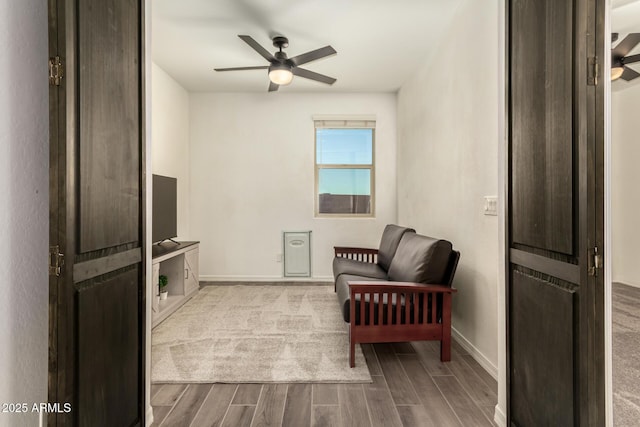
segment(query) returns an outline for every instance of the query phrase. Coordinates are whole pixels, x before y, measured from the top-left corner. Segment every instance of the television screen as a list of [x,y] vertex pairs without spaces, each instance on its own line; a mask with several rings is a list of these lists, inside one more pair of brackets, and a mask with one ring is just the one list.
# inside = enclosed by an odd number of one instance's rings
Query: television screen
[[153,175],[152,233],[152,241],[155,243],[166,239],[170,239],[177,236],[177,179],[159,175]]

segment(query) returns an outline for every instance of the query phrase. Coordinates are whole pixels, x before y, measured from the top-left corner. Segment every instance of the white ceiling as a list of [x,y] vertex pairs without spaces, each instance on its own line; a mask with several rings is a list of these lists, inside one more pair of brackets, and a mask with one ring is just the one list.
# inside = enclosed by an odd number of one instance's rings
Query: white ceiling
[[304,68],[337,78],[337,82],[331,86],[297,77],[289,86],[279,88],[284,92],[395,92],[413,72],[432,55],[445,28],[452,18],[460,0],[185,0],[153,0],[152,5],[152,55],[154,62],[191,92],[266,92],[268,85],[267,70],[227,72],[214,72],[214,68],[268,65],[267,61],[236,36],[240,34],[251,36],[269,51],[276,52],[271,42],[271,35],[285,35],[289,40],[289,47],[285,50],[290,57],[328,45],[336,49],[336,55],[306,64]]
[[[640,32],[640,0],[614,0],[612,4],[611,23],[612,32],[620,33],[618,41],[612,45],[614,46],[626,37],[629,33],[636,33]],[[612,82],[612,91],[620,91],[640,84],[640,77],[628,82],[621,79]],[[640,63],[636,63],[629,66],[640,73]],[[640,44],[630,52],[629,55],[640,53]]]

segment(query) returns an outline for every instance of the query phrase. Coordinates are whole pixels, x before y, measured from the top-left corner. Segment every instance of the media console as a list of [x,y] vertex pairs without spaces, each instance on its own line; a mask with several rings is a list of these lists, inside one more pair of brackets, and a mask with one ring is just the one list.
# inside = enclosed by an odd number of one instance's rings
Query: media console
[[[152,307],[152,327],[156,326],[174,312],[194,295],[199,289],[199,242],[176,242],[168,241],[160,244],[154,244],[152,248],[152,283],[154,287]],[[158,301],[158,282],[160,274],[168,277],[168,299]]]

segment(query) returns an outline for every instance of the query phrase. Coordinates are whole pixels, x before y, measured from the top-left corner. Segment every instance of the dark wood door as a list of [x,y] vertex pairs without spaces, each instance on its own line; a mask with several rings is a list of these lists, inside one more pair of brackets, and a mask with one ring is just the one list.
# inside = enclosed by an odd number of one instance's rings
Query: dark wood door
[[507,325],[508,337],[508,424],[515,426],[537,426],[604,425],[604,350],[603,273],[597,264],[604,252],[603,241],[602,159],[603,85],[598,76],[597,62],[603,63],[603,3],[592,0],[559,1],[555,0],[509,0],[508,5],[508,124],[509,128],[508,217]]
[[144,425],[145,350],[144,191],[144,99],[143,0],[49,0],[50,57],[59,57],[63,76],[51,79],[50,103],[51,155],[50,245],[65,256],[60,270],[50,269],[50,335],[49,402],[70,403],[72,411],[49,415],[48,425],[116,426]]

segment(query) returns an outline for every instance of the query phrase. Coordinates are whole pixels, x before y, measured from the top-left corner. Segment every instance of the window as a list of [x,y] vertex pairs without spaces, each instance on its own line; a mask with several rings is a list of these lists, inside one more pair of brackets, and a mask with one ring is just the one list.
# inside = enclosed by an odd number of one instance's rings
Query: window
[[375,121],[369,120],[315,120],[315,157],[316,161],[315,170],[316,216],[354,216],[370,217],[374,215],[374,155]]

